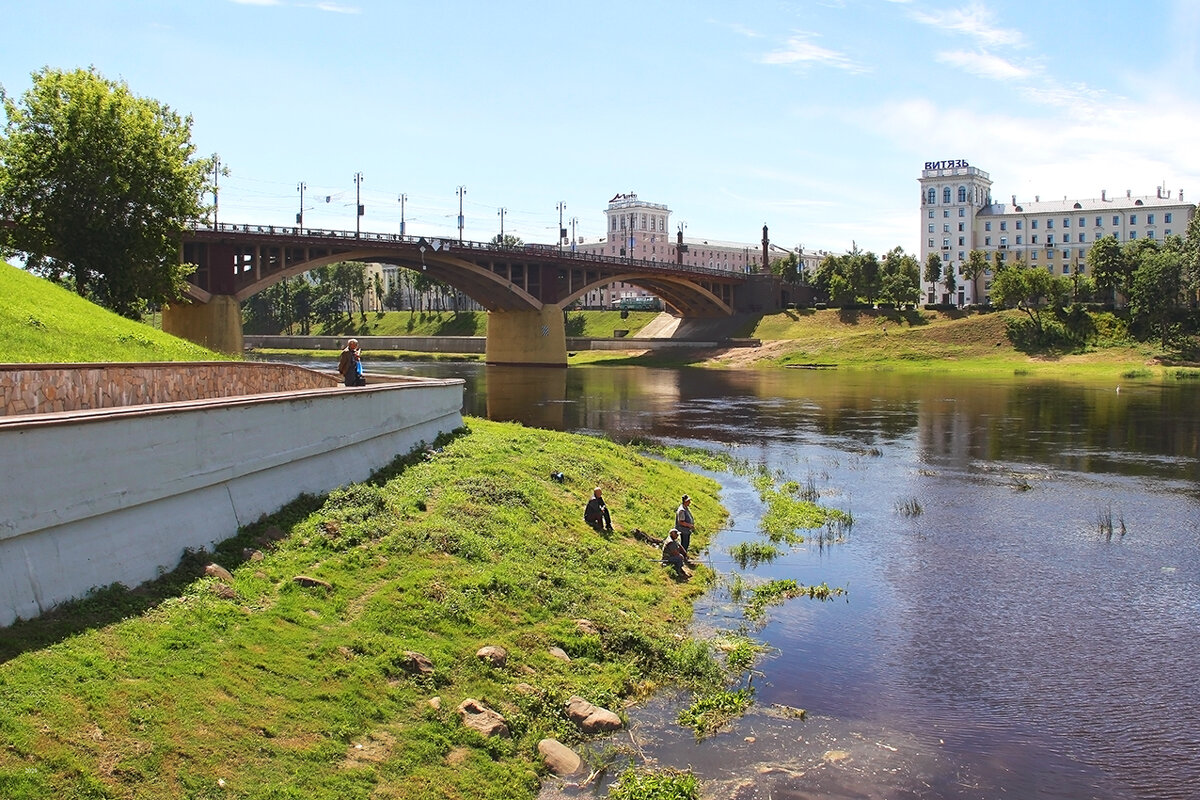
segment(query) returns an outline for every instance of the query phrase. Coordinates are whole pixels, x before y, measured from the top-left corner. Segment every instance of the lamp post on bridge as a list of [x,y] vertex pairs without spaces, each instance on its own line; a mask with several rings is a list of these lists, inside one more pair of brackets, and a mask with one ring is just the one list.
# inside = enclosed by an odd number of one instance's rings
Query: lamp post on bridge
[[405,212],[406,194],[401,193],[398,198],[401,207],[400,226],[400,236],[403,237],[406,233]]
[[576,232],[577,217],[572,217],[570,221],[571,225],[571,251],[572,253],[576,252]]
[[364,208],[361,202],[361,183],[363,179],[362,171],[354,173],[354,182],[356,186],[356,237],[360,236],[361,230],[361,218],[364,213]]
[[565,202],[559,202],[557,205],[557,209],[559,213],[558,242],[558,249],[561,256],[563,248],[563,242],[565,230],[563,227],[563,211],[565,210],[566,206]]
[[302,230],[304,225],[303,219],[304,211],[304,192],[306,188],[306,184],[304,182],[300,182],[297,187],[299,192],[300,201],[299,210],[296,216],[296,222],[298,227]]
[[456,191],[459,201],[459,209],[458,220],[457,220],[459,235],[458,239],[460,244],[463,242],[463,230],[464,226],[463,205],[463,198],[466,192],[466,187],[462,185],[458,186]]
[[636,213],[631,212],[630,217],[629,240],[629,261],[633,262],[633,253],[636,240],[635,237],[634,228],[636,220]]
[[504,228],[504,218],[506,214],[506,208],[502,207],[498,209],[498,215],[500,219],[500,232],[498,244],[502,247],[505,247]]

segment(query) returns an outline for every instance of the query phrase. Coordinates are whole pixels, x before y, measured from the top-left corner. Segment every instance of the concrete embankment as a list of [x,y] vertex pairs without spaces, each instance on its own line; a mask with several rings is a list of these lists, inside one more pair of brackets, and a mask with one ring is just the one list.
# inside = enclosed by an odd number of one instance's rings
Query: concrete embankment
[[[639,336],[602,338],[567,337],[566,346],[569,351],[606,350],[651,350],[677,348],[756,347],[761,343],[756,339],[725,339],[714,337],[703,339],[682,339],[666,337],[647,338]],[[486,354],[486,337],[447,336],[443,337],[401,336],[357,336],[365,352],[392,350],[418,352],[476,354]],[[340,351],[348,337],[310,336],[245,335],[244,340],[248,349],[284,349]]]
[[463,381],[370,377],[367,387],[347,389],[334,376],[288,365],[216,364],[0,365],[0,382],[5,401],[0,418],[0,480],[6,488],[0,500],[0,625],[41,614],[62,602],[115,582],[133,586],[176,566],[186,549],[208,548],[303,493],[321,493],[364,478],[394,458],[461,426]]

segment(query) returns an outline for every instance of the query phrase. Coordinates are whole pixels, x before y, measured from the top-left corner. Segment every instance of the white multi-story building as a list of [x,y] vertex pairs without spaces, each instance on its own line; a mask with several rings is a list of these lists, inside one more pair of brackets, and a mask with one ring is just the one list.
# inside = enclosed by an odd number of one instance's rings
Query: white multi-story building
[[[683,224],[672,233],[670,219],[671,211],[666,205],[642,201],[633,193],[615,195],[605,208],[607,235],[591,242],[580,239],[570,245],[576,251],[637,260],[660,261],[746,273],[766,271],[768,267],[763,262],[763,243],[728,242],[686,236]],[[612,307],[624,299],[638,299],[654,296],[639,287],[622,283],[616,283],[590,293],[581,300],[586,307]],[[767,244],[767,261],[786,255],[789,251]]]
[[[1141,238],[1162,239],[1173,234],[1184,235],[1197,207],[1184,201],[1182,189],[1177,196],[1160,188],[1153,196],[1134,196],[1128,190],[1124,196],[1110,197],[1105,190],[1098,199],[1045,201],[1036,196],[1033,202],[1018,203],[1015,194],[1010,204],[992,202],[990,175],[962,160],[926,162],[919,181],[921,186],[921,239],[922,293],[927,303],[952,303],[960,306],[987,302],[991,279],[990,270],[973,283],[963,273],[970,251],[980,250],[1003,261],[1018,258],[1030,266],[1042,266],[1060,275],[1086,274],[1086,252],[1095,241],[1110,234],[1122,243]],[[950,270],[954,276],[954,292],[948,291],[944,280],[933,286],[924,279],[924,264],[933,252],[940,256],[944,276]]]

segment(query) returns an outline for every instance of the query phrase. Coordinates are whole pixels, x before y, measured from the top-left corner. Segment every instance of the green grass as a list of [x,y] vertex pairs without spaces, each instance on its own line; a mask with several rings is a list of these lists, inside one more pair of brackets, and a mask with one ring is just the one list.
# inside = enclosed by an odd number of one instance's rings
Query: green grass
[[[573,744],[580,736],[562,710],[571,693],[613,709],[666,683],[701,691],[724,680],[712,646],[681,637],[694,599],[713,579],[703,566],[691,582],[676,582],[656,560],[657,550],[618,533],[602,538],[581,523],[581,509],[593,486],[603,487],[618,530],[660,528],[683,491],[718,510],[717,483],[607,441],[472,419],[469,430],[427,456],[399,461],[370,481],[298,500],[280,513],[241,531],[209,557],[194,556],[158,585],[131,591],[115,586],[48,616],[5,629],[0,640],[0,795],[7,797],[205,798],[534,797],[538,780],[537,741],[549,735]],[[485,740],[460,725],[454,709],[469,696],[506,715],[513,738]],[[201,574],[209,558],[232,570],[231,597],[217,594],[218,580]],[[473,654],[485,644],[499,644],[510,652],[505,668],[485,666]],[[425,653],[435,666],[429,677],[409,673],[406,651]],[[324,580],[330,588],[300,586],[298,574]],[[567,664],[548,655],[549,647],[561,647],[573,660]],[[584,617],[600,631],[591,634],[575,624]],[[568,475],[565,485],[549,479],[559,469]],[[273,527],[284,537],[267,545]]]
[[120,317],[54,284],[8,264],[0,263],[0,361],[8,363],[137,362],[229,360],[230,356],[219,354],[141,323]]
[[[331,325],[318,324],[313,327],[312,335],[401,336],[487,336],[487,312],[477,311],[388,311],[384,312],[368,312],[365,316],[357,314],[351,319],[343,318]],[[631,337],[657,316],[659,312],[631,311],[623,319],[620,311],[567,311],[564,320],[567,337],[612,338],[614,330],[625,329]]]

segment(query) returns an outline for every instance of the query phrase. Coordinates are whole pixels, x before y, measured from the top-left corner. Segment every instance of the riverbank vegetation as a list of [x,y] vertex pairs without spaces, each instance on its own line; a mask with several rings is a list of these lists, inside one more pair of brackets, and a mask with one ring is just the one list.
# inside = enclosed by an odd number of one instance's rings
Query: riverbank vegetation
[[[0,669],[0,784],[6,797],[368,797],[455,797],[533,797],[541,768],[536,743],[548,735],[573,744],[583,738],[563,711],[575,693],[612,710],[664,683],[697,689],[724,681],[712,646],[683,637],[692,600],[711,583],[712,572],[700,565],[692,581],[678,581],[659,563],[657,549],[623,534],[637,527],[655,532],[669,525],[677,496],[686,491],[710,509],[714,528],[720,521],[716,482],[602,440],[471,419],[468,433],[393,465],[370,481],[336,490],[323,498],[303,497],[273,517],[241,531],[209,557],[191,556],[163,588],[111,589],[48,616],[5,629]],[[469,697],[505,715],[512,737],[486,738],[459,723],[456,708]],[[618,533],[602,537],[582,524],[580,509],[596,484],[604,488]],[[508,659],[498,666],[475,656],[487,644],[505,648]],[[416,652],[428,659],[429,670],[421,672]]]
[[138,362],[228,360],[226,356],[109,311],[64,288],[5,263],[0,263],[0,361],[11,363],[54,363],[116,361]]

